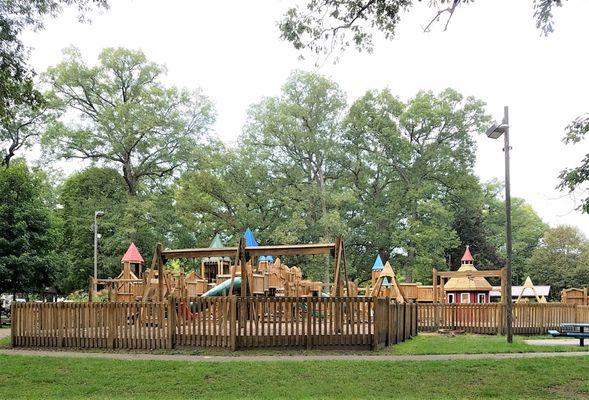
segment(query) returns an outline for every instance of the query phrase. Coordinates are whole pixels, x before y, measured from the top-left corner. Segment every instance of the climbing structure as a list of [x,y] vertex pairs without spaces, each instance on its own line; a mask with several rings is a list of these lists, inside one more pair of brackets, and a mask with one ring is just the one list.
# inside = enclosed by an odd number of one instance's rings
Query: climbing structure
[[[347,272],[338,273],[343,254],[341,239],[329,244],[288,245],[280,246],[259,246],[251,230],[247,228],[238,247],[225,247],[220,236],[216,234],[208,248],[171,250],[163,250],[160,245],[156,246],[150,269],[143,270],[144,261],[135,245],[131,244],[122,261],[122,271],[118,278],[98,281],[109,292],[109,301],[140,302],[165,301],[169,296],[182,297],[237,295],[280,297],[289,297],[322,296],[326,283],[304,279],[301,269],[295,266],[290,267],[282,262],[278,255],[304,255],[323,254],[340,255],[336,259],[335,275],[340,277],[339,284],[332,284],[332,291],[337,289],[340,295],[357,295],[357,287],[347,281]],[[182,267],[184,261],[180,261],[180,268],[166,268],[167,261],[174,260],[200,260],[200,269],[185,274]],[[91,279],[91,291],[95,282]]]

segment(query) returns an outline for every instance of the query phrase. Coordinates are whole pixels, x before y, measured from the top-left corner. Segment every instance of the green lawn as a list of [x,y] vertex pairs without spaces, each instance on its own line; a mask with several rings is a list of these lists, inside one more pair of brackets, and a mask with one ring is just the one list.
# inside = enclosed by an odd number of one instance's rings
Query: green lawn
[[88,399],[103,398],[148,398],[152,399],[185,398],[229,399],[248,398],[274,399],[279,398],[331,398],[338,399],[361,398],[513,398],[589,398],[589,381],[586,374],[589,369],[589,357],[567,358],[463,361],[401,362],[332,361],[310,362],[245,362],[205,363],[170,361],[134,361],[13,356],[0,356],[0,398]]
[[523,342],[526,339],[548,339],[551,337],[543,336],[514,336],[514,343],[508,344],[504,336],[490,335],[474,335],[468,334],[458,335],[453,337],[445,335],[431,334],[421,334],[408,341],[382,350],[378,353],[395,354],[450,354],[467,353],[471,354],[480,353],[508,353],[541,352],[584,351],[589,350],[589,346],[582,347],[578,346],[545,346],[529,345]]

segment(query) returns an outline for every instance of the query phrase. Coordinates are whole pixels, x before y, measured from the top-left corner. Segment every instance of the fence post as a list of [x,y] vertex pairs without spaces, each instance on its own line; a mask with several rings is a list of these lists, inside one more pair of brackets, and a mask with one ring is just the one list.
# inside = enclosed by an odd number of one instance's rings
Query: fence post
[[417,319],[417,303],[413,303],[411,307],[412,309],[411,329],[411,337],[415,336],[417,331],[416,327]]
[[380,331],[380,325],[381,321],[380,314],[381,311],[380,306],[380,300],[379,298],[375,298],[374,305],[374,309],[373,313],[374,315],[373,328],[372,349],[375,350],[378,348],[379,335]]
[[391,328],[393,317],[392,319],[391,304],[391,299],[387,297],[387,305],[386,303],[387,311],[387,322],[386,320],[387,326],[387,346],[389,346],[392,344],[391,341]]
[[107,346],[110,350],[114,348],[115,336],[115,323],[114,321],[115,311],[114,307],[115,303],[111,303],[107,304],[107,311],[108,335]]
[[[307,305],[307,330],[306,345],[307,349],[311,349],[312,347],[312,333],[311,324],[312,320],[311,315],[312,314],[310,300],[314,298],[310,297],[312,298],[307,297],[305,300]],[[335,307],[336,313],[336,322],[337,320],[337,313],[339,310],[339,308],[337,308],[337,302]],[[337,329],[337,325],[336,328],[336,332],[338,332]]]
[[64,302],[60,302],[58,303],[57,314],[57,325],[58,343],[58,347],[63,347],[64,329],[63,324],[64,326],[63,307]]
[[18,307],[16,302],[11,303],[11,347],[15,347],[17,339],[16,340],[17,335],[16,328],[18,324]]
[[168,318],[167,322],[168,324],[168,341],[167,346],[169,349],[173,349],[175,345],[176,323],[176,299],[171,295],[168,300],[167,308],[168,308],[167,312]]
[[232,351],[235,351],[237,347],[236,344],[237,340],[236,335],[236,326],[237,322],[236,317],[236,303],[237,299],[235,295],[232,295],[230,299],[230,315],[229,319],[230,329],[230,347]]

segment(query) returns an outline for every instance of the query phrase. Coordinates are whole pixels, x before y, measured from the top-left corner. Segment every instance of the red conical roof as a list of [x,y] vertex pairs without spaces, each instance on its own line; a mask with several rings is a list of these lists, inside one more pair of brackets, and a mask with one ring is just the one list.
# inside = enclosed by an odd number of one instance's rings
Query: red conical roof
[[461,260],[462,262],[467,261],[474,261],[474,260],[470,252],[469,245],[467,245],[466,248],[465,252]]
[[142,263],[145,261],[144,260],[139,251],[134,243],[131,243],[128,249],[124,255],[121,261],[124,262],[138,263]]

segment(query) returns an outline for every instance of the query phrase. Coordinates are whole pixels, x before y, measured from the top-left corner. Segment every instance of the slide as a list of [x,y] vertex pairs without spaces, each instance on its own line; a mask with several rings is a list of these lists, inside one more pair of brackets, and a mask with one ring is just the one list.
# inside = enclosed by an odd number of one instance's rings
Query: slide
[[[206,310],[207,306],[203,304],[195,302],[191,302],[188,307],[183,303],[179,303],[178,308],[178,314],[181,315],[186,319],[190,319],[194,318],[197,313]],[[227,294],[229,293],[231,281],[228,280],[212,288],[201,296],[203,298],[215,297],[224,295],[223,293]],[[241,286],[241,277],[235,277],[234,282],[234,293],[240,290]]]
[[[203,298],[220,296],[224,294],[229,294],[231,282],[230,278],[220,284],[212,288],[206,292],[201,296]],[[241,277],[237,275],[234,279],[234,288],[233,286],[234,291],[240,290],[241,286]]]

